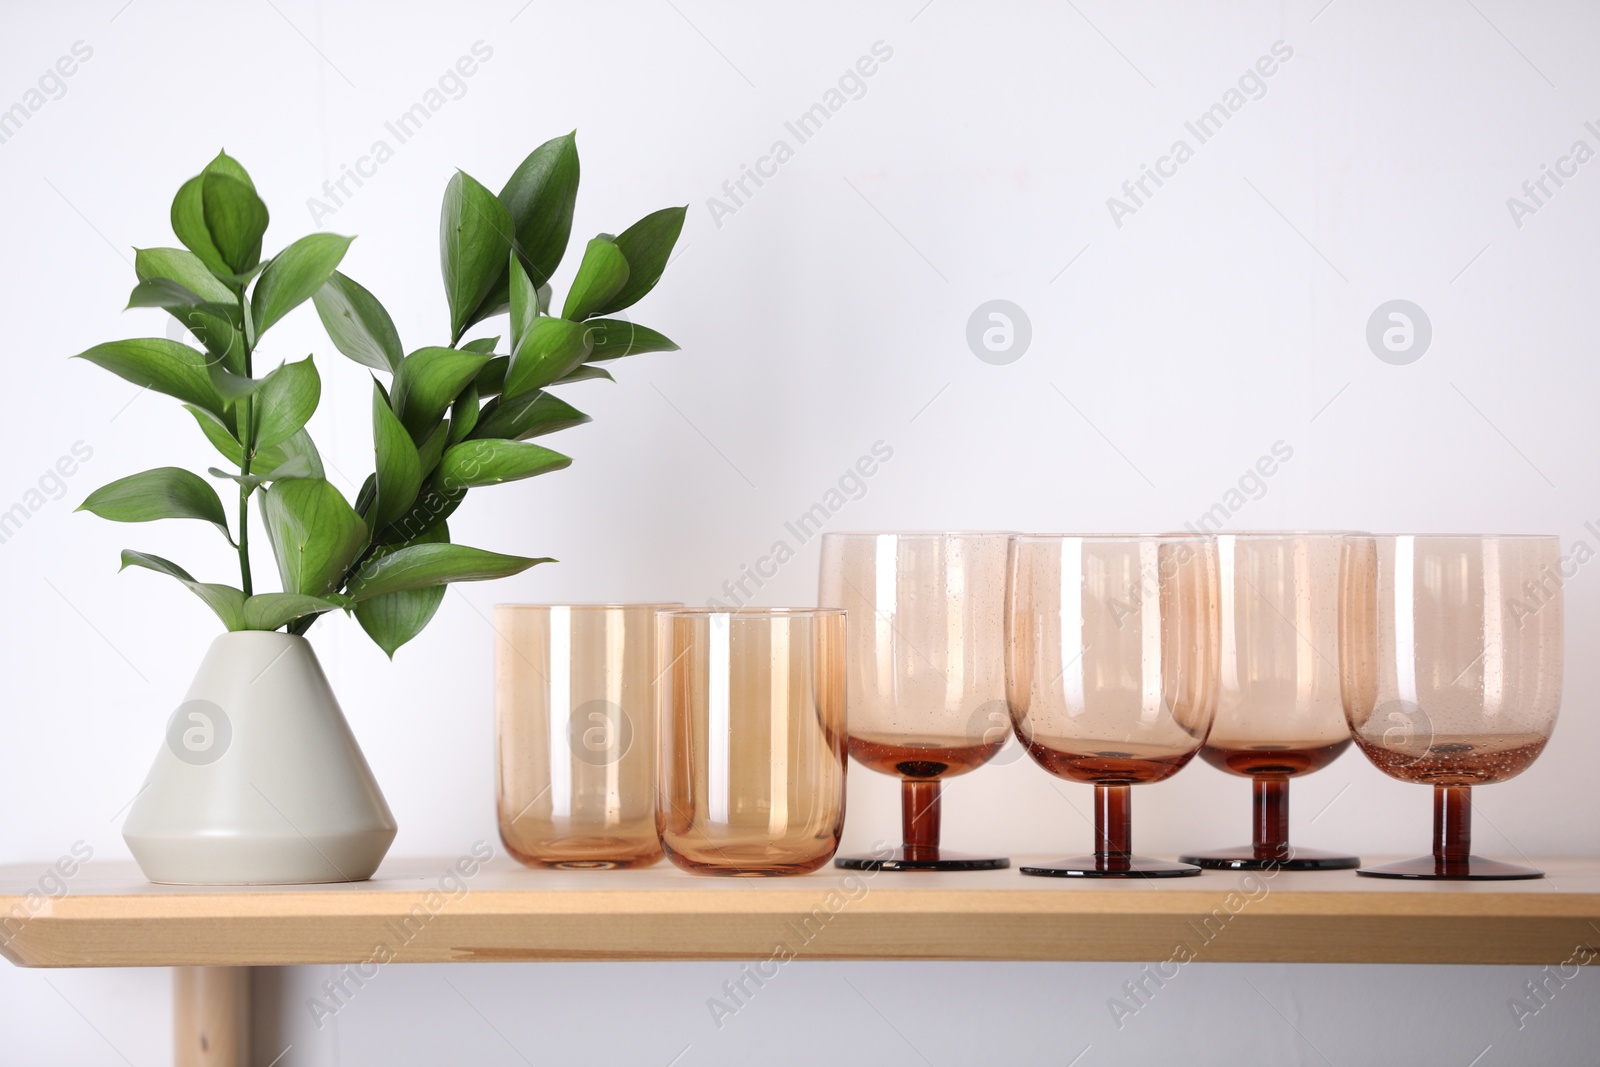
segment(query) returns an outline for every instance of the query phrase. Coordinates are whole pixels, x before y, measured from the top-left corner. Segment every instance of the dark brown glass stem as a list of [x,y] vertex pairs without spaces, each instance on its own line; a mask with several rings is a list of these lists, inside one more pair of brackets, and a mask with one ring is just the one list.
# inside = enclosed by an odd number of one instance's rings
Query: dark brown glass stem
[[1436,786],[1434,796],[1434,854],[1436,862],[1446,868],[1458,866],[1464,869],[1467,865],[1470,854],[1471,822],[1470,786]]
[[1254,777],[1253,782],[1253,846],[1256,859],[1268,859],[1286,857],[1288,852],[1289,814],[1289,782],[1287,778]]
[[902,780],[902,832],[905,853],[909,859],[935,859],[938,855],[941,827],[941,782],[936,779]]
[[1095,784],[1096,867],[1103,871],[1128,870],[1131,851],[1131,810],[1129,786],[1125,784]]

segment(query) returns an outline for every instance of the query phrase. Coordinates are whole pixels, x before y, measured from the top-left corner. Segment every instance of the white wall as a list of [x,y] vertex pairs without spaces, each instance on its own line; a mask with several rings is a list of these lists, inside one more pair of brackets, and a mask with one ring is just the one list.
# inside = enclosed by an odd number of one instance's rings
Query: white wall
[[[0,109],[82,40],[94,53],[0,150],[6,417],[0,423],[0,511],[19,501],[80,440],[94,456],[0,548],[9,717],[0,759],[0,862],[44,864],[82,839],[101,861],[126,857],[117,825],[214,625],[200,604],[156,575],[114,572],[122,545],[168,554],[210,578],[230,563],[208,530],[117,527],[71,511],[94,485],[150,466],[213,462],[180,410],[65,356],[104,339],[163,332],[159,312],[118,312],[132,279],[129,246],[167,244],[170,194],[221,146],[246,163],[275,214],[268,251],[314,227],[307,203],[481,39],[494,57],[322,227],[359,236],[345,267],[387,302],[409,347],[445,336],[435,243],[439,194],[457,165],[494,187],[538,141],[577,127],[585,171],[574,237],[612,231],[660,205],[690,203],[680,258],[636,315],[684,345],[570,391],[595,422],[558,439],[577,461],[570,472],[475,496],[452,524],[461,541],[564,560],[494,586],[459,586],[427,633],[389,665],[350,621],[319,623],[316,642],[402,826],[395,854],[451,854],[494,834],[489,609],[496,601],[707,598],[751,564],[877,440],[895,454],[831,528],[1151,529],[1196,519],[1279,440],[1294,454],[1233,520],[1240,527],[1549,531],[1600,549],[1600,479],[1594,461],[1600,164],[1588,164],[1518,226],[1506,201],[1580,140],[1600,149],[1600,81],[1590,55],[1600,13],[1577,3],[1177,3],[733,5],[694,0],[616,4],[97,3],[10,7],[0,39]],[[307,1032],[302,999],[321,976],[309,968],[276,976],[283,1033],[303,1033],[284,1065],[400,1061],[426,1048],[454,1062],[508,1063],[590,1044],[600,1060],[658,1062],[808,1061],[824,1044],[890,1062],[919,1062],[896,1026],[934,1063],[994,1058],[1123,1063],[1198,1043],[1193,1062],[1371,1060],[1380,1041],[1427,1063],[1505,1063],[1578,1056],[1600,994],[1585,975],[1519,1033],[1506,1007],[1530,968],[1203,967],[1119,1034],[1103,1004],[1132,966],[809,965],[720,1034],[702,1013],[721,964],[399,969],[328,1029]],[[1583,654],[1600,612],[1600,579],[1585,566],[1568,585],[1567,717],[1533,770],[1478,797],[1480,852],[1508,857],[1600,851],[1596,658]],[[36,973],[0,967],[0,1061],[157,1064],[168,1058],[166,972]],[[954,783],[945,810],[950,843],[1030,852],[1087,849],[1089,794],[1018,760]],[[1295,835],[1309,845],[1393,854],[1425,850],[1430,800],[1350,755],[1295,787]],[[1200,765],[1137,796],[1138,847],[1155,854],[1244,839],[1249,787]],[[308,308],[272,331],[270,359],[317,354],[327,385],[312,431],[352,492],[370,464],[364,372],[332,351]],[[1399,297],[1425,308],[1435,333],[1426,355],[1406,367],[1381,363],[1364,340],[1373,309]],[[1017,363],[982,363],[964,339],[971,312],[998,297],[1025,309],[1033,343]],[[1294,53],[1208,144],[1184,130],[1280,40]],[[807,144],[784,130],[881,40],[893,55]],[[853,773],[847,848],[895,826],[893,782]],[[1106,201],[1183,136],[1195,155],[1119,227]],[[707,203],[782,137],[796,150],[774,177],[720,219]],[[759,592],[763,604],[812,602],[814,542]],[[448,977],[522,1050],[515,1053],[444,984]]]

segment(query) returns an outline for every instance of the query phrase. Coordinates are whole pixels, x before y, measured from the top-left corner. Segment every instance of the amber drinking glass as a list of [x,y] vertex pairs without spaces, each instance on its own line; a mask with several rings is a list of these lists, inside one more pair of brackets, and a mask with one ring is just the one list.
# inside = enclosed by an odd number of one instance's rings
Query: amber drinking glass
[[827,533],[823,537],[819,603],[848,610],[849,751],[863,766],[901,779],[902,846],[891,854],[841,857],[836,866],[861,870],[977,870],[1009,867],[1007,858],[954,853],[941,846],[941,781],[982,766],[1002,748],[1010,733],[1005,711],[1004,610],[1008,533],[881,533]]
[[1219,571],[1220,659],[1217,712],[1201,758],[1224,771],[1251,778],[1254,800],[1252,845],[1181,856],[1181,860],[1209,868],[1315,870],[1355,868],[1361,862],[1357,856],[1293,847],[1289,843],[1289,779],[1324,768],[1348,748],[1351,740],[1341,701],[1338,656],[1339,573],[1343,532],[1216,534]]
[[500,835],[508,851],[526,865],[574,869],[628,868],[656,863],[662,855],[655,829],[655,713],[652,687],[656,676],[655,612],[664,605],[503,605],[496,607],[496,692],[499,781],[498,810]]
[[660,612],[657,617],[658,658],[663,665],[657,688],[660,743],[656,819],[661,842],[672,863],[694,873],[733,875],[799,874],[825,865],[837,849],[845,805],[845,614],[824,609],[743,609],[732,611],[682,609]]
[[1216,543],[1206,536],[1018,536],[1012,540],[1007,619],[1007,693],[1016,734],[1034,760],[1055,776],[1095,785],[1095,853],[1041,866],[1022,866],[1023,874],[1069,877],[1164,877],[1200,874],[1200,867],[1133,855],[1129,786],[1166,780],[1185,766],[1201,748],[1210,730],[1217,698],[1219,616]]
[[1398,535],[1346,539],[1340,610],[1340,657],[1345,711],[1356,743],[1378,768],[1398,780],[1434,786],[1434,848],[1431,856],[1358,870],[1365,876],[1436,879],[1510,879],[1542,877],[1538,870],[1470,855],[1471,787],[1508,780],[1526,769],[1542,751],[1553,729],[1561,698],[1563,659],[1563,611],[1559,540],[1554,536],[1449,535]]

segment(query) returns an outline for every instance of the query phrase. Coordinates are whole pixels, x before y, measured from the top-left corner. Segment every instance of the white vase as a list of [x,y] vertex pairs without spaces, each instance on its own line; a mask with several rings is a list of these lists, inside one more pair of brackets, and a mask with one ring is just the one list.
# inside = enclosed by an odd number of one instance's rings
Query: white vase
[[123,826],[123,836],[144,874],[153,882],[191,884],[273,884],[357,881],[372,876],[396,835],[396,823],[344,717],[308,640],[279,632],[243,631],[223,634],[212,643],[182,704],[171,716],[162,748]]

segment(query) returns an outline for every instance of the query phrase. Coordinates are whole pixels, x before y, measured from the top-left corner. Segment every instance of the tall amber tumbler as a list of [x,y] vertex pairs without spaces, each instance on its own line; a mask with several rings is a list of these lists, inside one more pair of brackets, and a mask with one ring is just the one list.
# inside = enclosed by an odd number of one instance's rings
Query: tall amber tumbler
[[804,873],[825,865],[838,848],[845,808],[845,613],[836,609],[750,609],[727,611],[688,609],[662,611],[657,615],[659,752],[656,821],[661,844],[673,863],[693,873],[754,876]]
[[1017,736],[1034,760],[1054,776],[1095,784],[1095,853],[1021,869],[1024,874],[1065,877],[1168,877],[1200,874],[1199,866],[1137,856],[1132,852],[1130,786],[1164,781],[1182,769],[1202,747],[1211,728],[1217,696],[1218,647],[1217,560],[1214,540],[1195,536],[1042,535],[1013,538],[1008,614],[1007,693]]
[[662,857],[654,824],[655,718],[652,686],[658,669],[654,635],[655,611],[677,604],[503,605],[496,607],[496,689],[500,835],[509,853],[528,866],[574,869],[611,869],[650,865]]
[[1221,770],[1253,780],[1252,844],[1185,855],[1180,859],[1211,869],[1345,870],[1359,866],[1359,857],[1289,845],[1289,792],[1291,779],[1324,768],[1351,746],[1351,736],[1342,705],[1338,661],[1338,611],[1341,550],[1345,532],[1254,532],[1217,534],[1220,602],[1220,668],[1218,710],[1201,758]]

